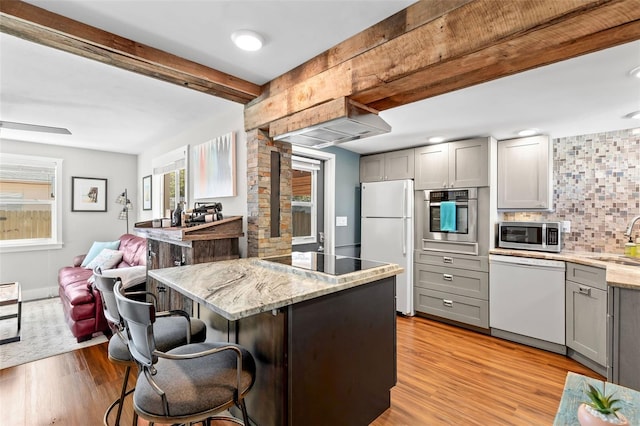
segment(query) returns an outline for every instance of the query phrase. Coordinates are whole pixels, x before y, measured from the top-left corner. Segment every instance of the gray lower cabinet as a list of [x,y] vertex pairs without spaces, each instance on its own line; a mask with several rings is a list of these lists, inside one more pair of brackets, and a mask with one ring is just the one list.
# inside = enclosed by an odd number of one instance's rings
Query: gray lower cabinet
[[607,287],[604,269],[567,262],[566,281],[565,285],[566,299],[565,313],[566,317],[566,345],[568,349],[568,356],[582,363],[600,373],[605,375],[607,363]]
[[611,355],[611,370],[608,379],[614,383],[640,391],[640,331],[640,290],[614,287],[610,290],[611,299],[610,308]]
[[416,311],[432,315],[481,328],[488,328],[488,301],[458,295],[454,293],[450,293],[440,292],[422,288],[415,288],[414,300]]
[[488,261],[487,257],[422,251],[416,253],[414,267],[414,308],[417,312],[453,321],[462,325],[469,325],[477,328],[488,329],[489,325],[488,276]]
[[488,277],[486,273],[477,271],[429,265],[416,264],[414,279],[417,286],[424,288],[428,288],[439,291],[448,292],[470,297],[486,300],[488,296]]

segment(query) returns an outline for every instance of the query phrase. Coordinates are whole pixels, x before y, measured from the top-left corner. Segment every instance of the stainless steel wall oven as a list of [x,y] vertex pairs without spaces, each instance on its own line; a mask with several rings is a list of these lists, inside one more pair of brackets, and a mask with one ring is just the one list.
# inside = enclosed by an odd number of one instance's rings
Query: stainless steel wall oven
[[[477,231],[478,217],[478,188],[463,188],[448,190],[424,190],[424,206],[425,210],[423,228],[423,239],[428,240],[448,242],[456,242],[477,243],[478,239]],[[444,209],[451,209],[446,213]]]

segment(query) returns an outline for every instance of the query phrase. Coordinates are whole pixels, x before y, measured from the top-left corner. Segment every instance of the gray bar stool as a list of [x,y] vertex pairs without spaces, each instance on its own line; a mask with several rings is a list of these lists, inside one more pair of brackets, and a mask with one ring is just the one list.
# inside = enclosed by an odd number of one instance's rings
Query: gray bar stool
[[[156,313],[154,304],[133,300],[125,296],[118,282],[114,289],[119,311],[125,323],[129,349],[139,368],[138,378],[133,398],[134,408],[139,416],[152,423],[182,423],[203,422],[207,424],[218,414],[234,405],[241,409],[244,425],[250,425],[244,398],[254,384],[256,371],[254,358],[247,350],[238,345],[224,342],[214,343],[205,342],[185,345],[165,352],[160,349],[155,331]],[[238,419],[226,417],[215,418],[242,424]]]
[[[115,283],[121,283],[120,278],[104,277],[99,270],[94,270],[94,285],[101,295],[104,314],[113,333],[108,343],[108,356],[111,363],[125,365],[125,373],[119,398],[114,401],[106,410],[103,421],[104,425],[108,426],[109,415],[114,408],[118,407],[114,425],[119,426],[125,397],[134,391],[135,387],[127,391],[130,369],[136,365],[135,361],[130,352],[128,346],[127,338],[124,334],[124,322],[118,311],[114,290]],[[154,325],[157,346],[163,350],[169,350],[187,344],[195,342],[203,342],[206,338],[206,326],[203,321],[190,317],[185,311],[175,311],[158,312],[156,316],[157,320]],[[155,295],[145,291],[127,292],[127,294],[142,298]],[[134,410],[133,424],[137,425],[137,414]]]

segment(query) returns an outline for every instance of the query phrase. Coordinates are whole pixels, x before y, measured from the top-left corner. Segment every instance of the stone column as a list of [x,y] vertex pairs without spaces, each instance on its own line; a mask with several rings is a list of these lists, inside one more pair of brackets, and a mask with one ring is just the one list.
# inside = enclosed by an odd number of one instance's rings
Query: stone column
[[[292,153],[291,144],[271,140],[266,133],[259,130],[247,131],[247,200],[248,208],[247,227],[248,257],[262,257],[287,254],[291,253],[292,231],[291,199],[292,189],[291,155]],[[279,189],[280,194],[278,202],[279,209],[272,209],[272,168],[274,159],[272,153],[277,153],[275,160],[279,158],[280,172],[279,178],[280,182]],[[279,217],[271,217],[275,210]]]

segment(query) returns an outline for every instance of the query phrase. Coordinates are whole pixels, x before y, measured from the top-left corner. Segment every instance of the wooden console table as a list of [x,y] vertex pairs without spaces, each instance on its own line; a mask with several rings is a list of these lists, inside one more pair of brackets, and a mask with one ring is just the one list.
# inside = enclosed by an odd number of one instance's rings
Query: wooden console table
[[239,258],[239,243],[238,239],[244,235],[242,228],[242,216],[232,216],[222,220],[189,227],[154,228],[151,221],[135,223],[134,229],[138,234],[147,238],[148,252],[147,263],[147,290],[157,295],[158,310],[181,309],[192,313],[192,301],[179,293],[165,286],[149,276],[148,271],[163,268],[235,259]]

